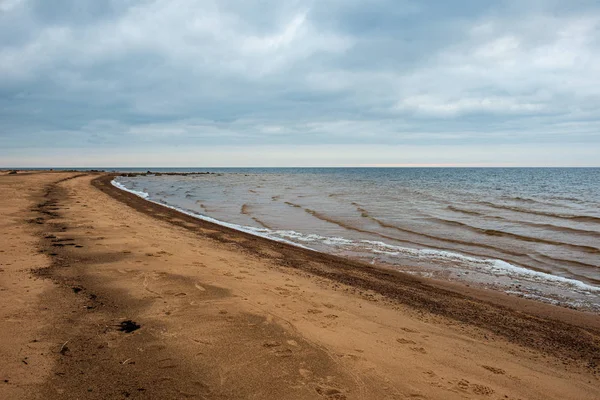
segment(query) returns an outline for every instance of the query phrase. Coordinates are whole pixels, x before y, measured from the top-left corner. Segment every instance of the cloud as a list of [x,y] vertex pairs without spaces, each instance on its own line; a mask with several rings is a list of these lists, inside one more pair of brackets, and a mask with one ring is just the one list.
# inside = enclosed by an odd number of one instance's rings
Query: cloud
[[[600,9],[594,2],[580,1],[568,3],[548,1],[484,3],[464,0],[456,2],[379,0],[367,3],[352,0],[306,1],[266,1],[257,6],[241,0],[212,1],[194,0],[55,0],[1,0],[0,11],[0,159],[6,156],[41,154],[37,149],[75,149],[109,155],[113,148],[151,152],[171,146],[170,159],[177,160],[177,146],[211,146],[222,151],[230,146],[322,146],[329,150],[356,145],[420,146],[438,151],[440,145],[454,146],[459,154],[475,159],[468,146],[485,146],[490,163],[496,161],[494,147],[538,144],[543,148],[567,144],[570,149],[600,148]],[[378,164],[379,153],[373,152],[369,163]],[[301,153],[309,164],[312,153]],[[597,165],[594,156],[585,162]]]
[[418,95],[403,99],[398,105],[398,110],[404,110],[427,114],[433,116],[453,116],[471,113],[481,112],[505,114],[514,113],[529,113],[535,111],[542,110],[543,106],[541,104],[527,103],[520,103],[514,99],[506,97],[481,97],[439,98],[423,95]]

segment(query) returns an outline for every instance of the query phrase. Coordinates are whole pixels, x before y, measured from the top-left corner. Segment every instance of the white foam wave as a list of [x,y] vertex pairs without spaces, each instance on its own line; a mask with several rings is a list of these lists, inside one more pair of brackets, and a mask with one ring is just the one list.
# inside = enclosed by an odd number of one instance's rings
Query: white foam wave
[[394,256],[395,255],[408,255],[422,258],[426,258],[432,261],[453,261],[472,266],[480,271],[484,270],[494,275],[504,275],[530,279],[540,282],[554,282],[584,291],[600,293],[600,287],[595,286],[573,279],[567,278],[529,269],[511,264],[502,260],[477,258],[441,250],[423,249],[419,250],[390,245],[382,242],[370,241],[362,241],[372,244],[374,247],[373,252]]
[[127,188],[114,180],[110,182],[114,185],[113,186],[141,197],[148,201],[183,213],[192,217],[226,227],[253,235],[284,243],[311,250],[310,248],[302,245],[282,238],[274,237],[268,234],[271,230],[264,228],[257,228],[230,223],[223,221],[189,210],[184,209],[150,199],[148,193],[132,190]]
[[115,180],[111,180],[111,184],[116,187],[127,192],[134,194],[145,199],[149,199],[149,194],[145,192],[141,191],[137,191],[126,187],[120,183]]

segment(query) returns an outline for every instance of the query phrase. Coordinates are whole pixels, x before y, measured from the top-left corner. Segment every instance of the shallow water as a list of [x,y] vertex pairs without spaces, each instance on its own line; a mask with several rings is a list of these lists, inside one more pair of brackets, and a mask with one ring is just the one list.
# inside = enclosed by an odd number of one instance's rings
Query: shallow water
[[462,281],[502,290],[508,293],[600,312],[600,186],[600,169],[520,168],[509,169],[445,168],[325,168],[275,169],[203,169],[217,173],[208,175],[118,177],[117,181],[128,189],[143,193],[150,200],[166,204],[204,218],[209,217],[255,234],[293,243],[321,251],[360,259],[424,276]]

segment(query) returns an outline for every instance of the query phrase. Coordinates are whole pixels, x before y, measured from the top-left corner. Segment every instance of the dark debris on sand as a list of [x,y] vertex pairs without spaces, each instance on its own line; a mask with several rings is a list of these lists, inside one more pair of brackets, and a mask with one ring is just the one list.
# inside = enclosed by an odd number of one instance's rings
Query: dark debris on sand
[[131,320],[125,320],[120,323],[119,326],[118,330],[126,333],[130,333],[141,328],[141,326],[135,322]]

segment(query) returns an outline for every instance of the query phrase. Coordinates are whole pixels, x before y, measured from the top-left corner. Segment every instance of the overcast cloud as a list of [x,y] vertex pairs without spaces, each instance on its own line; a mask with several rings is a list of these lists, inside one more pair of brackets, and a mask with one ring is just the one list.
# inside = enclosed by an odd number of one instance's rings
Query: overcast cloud
[[230,166],[311,165],[600,165],[600,4],[596,1],[483,1],[323,0],[319,1],[175,0],[0,0],[0,166]]

